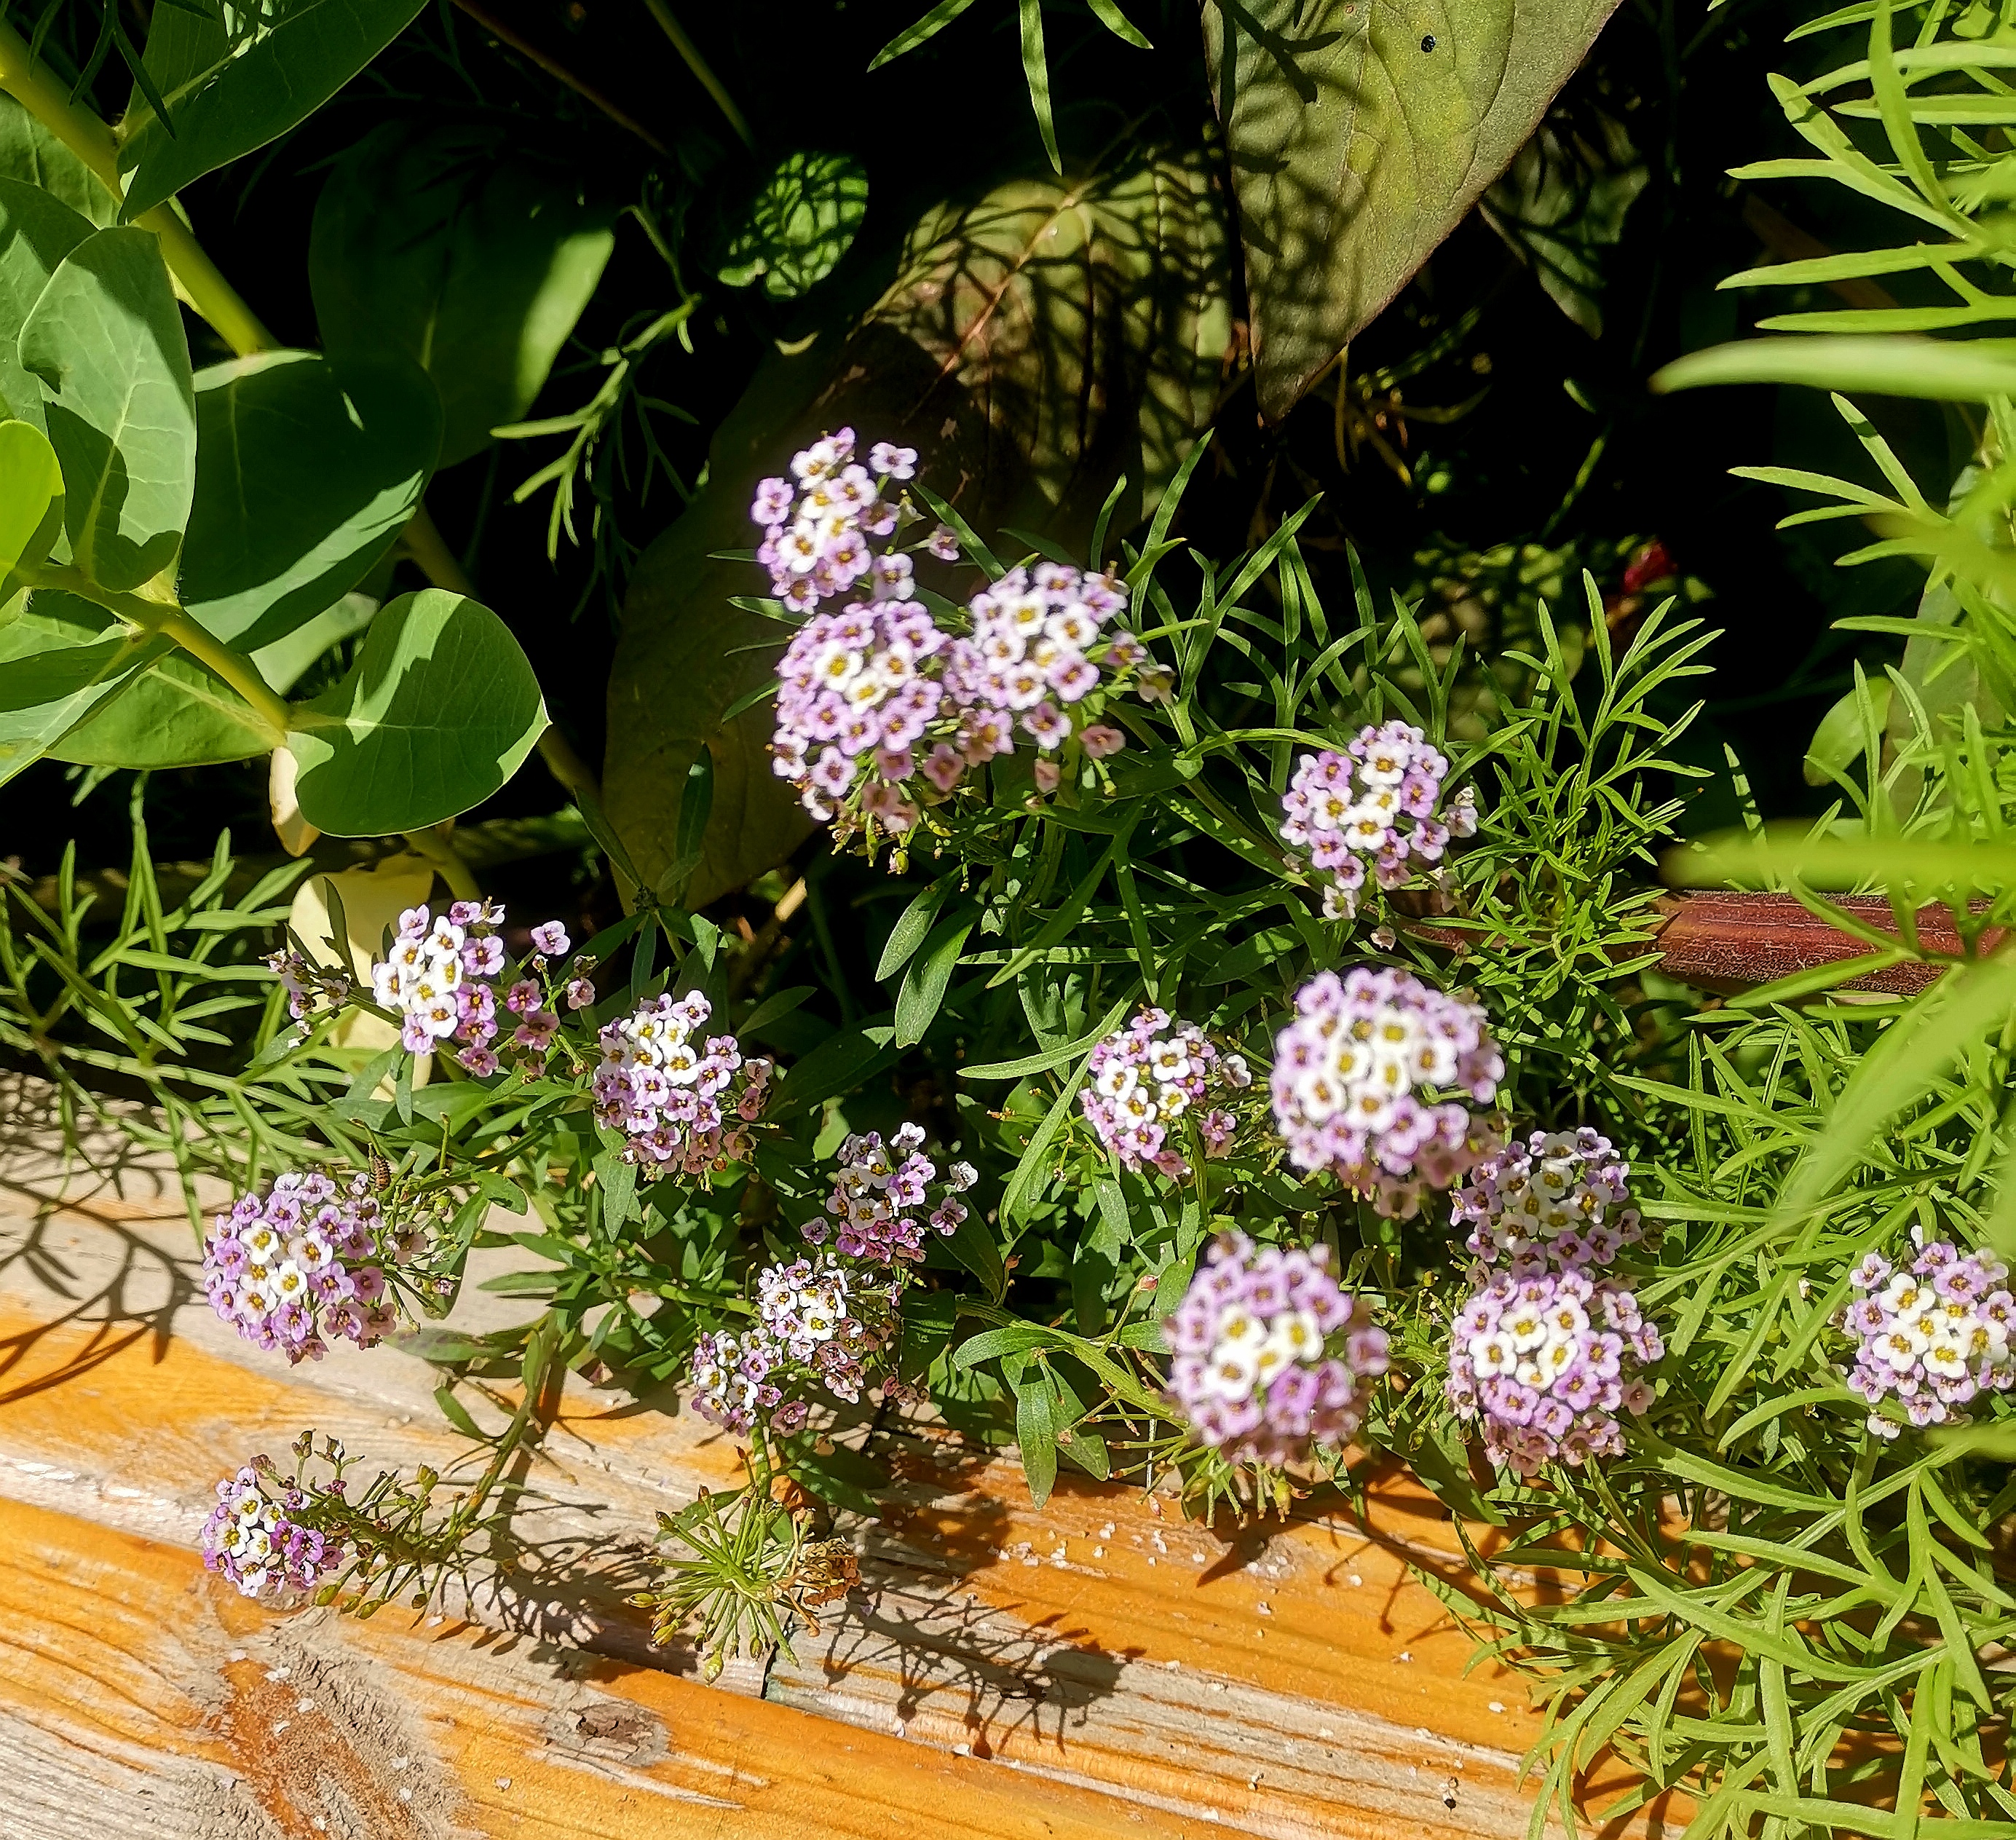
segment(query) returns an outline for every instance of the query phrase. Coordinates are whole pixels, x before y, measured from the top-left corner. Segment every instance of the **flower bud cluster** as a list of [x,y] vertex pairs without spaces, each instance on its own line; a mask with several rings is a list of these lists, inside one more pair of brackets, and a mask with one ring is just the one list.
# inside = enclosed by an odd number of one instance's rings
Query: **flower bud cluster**
[[1473,1168],[1467,1184],[1452,1197],[1454,1222],[1471,1225],[1467,1248],[1481,1260],[1536,1259],[1558,1268],[1608,1266],[1622,1248],[1643,1238],[1638,1212],[1627,1204],[1629,1168],[1608,1139],[1588,1126],[1573,1132],[1534,1132],[1523,1144],[1515,1141],[1489,1154]]
[[1449,763],[1416,726],[1395,720],[1381,726],[1366,726],[1342,753],[1330,750],[1301,754],[1283,803],[1283,840],[1308,852],[1310,864],[1325,877],[1324,911],[1328,918],[1348,918],[1354,915],[1369,861],[1379,887],[1390,890],[1442,857],[1451,837],[1474,834],[1477,820],[1474,801],[1467,792],[1438,816],[1441,793]]
[[376,1240],[381,1222],[379,1201],[368,1193],[368,1178],[359,1174],[344,1190],[325,1174],[290,1172],[278,1176],[265,1197],[248,1194],[216,1218],[204,1249],[201,1279],[214,1311],[244,1338],[265,1350],[284,1352],[290,1363],[322,1356],[330,1340],[346,1339],[365,1348],[382,1339],[397,1324]]
[[[874,599],[902,599],[906,594],[912,565],[907,555],[879,552],[877,542],[893,535],[905,509],[884,493],[891,484],[913,477],[917,457],[914,450],[879,442],[871,449],[866,467],[856,461],[855,431],[844,427],[798,452],[791,461],[792,478],[772,477],[761,481],[749,515],[765,532],[756,559],[770,571],[773,592],[794,612],[811,612],[822,600],[839,597],[866,583]],[[956,547],[941,526],[931,541],[932,554],[957,556]]]
[[825,1208],[833,1221],[815,1220],[804,1229],[808,1242],[823,1247],[830,1236],[843,1256],[880,1265],[921,1263],[923,1257],[923,1228],[927,1223],[942,1237],[950,1237],[967,1218],[968,1209],[956,1197],[970,1187],[977,1176],[969,1164],[952,1163],[941,1183],[937,1164],[921,1150],[926,1134],[916,1124],[905,1123],[886,1144],[879,1132],[856,1133],[846,1139],[839,1152],[840,1166]]
[[1885,1439],[1896,1439],[1903,1428],[1875,1409],[1886,1399],[1897,1400],[1913,1428],[1957,1422],[1980,1395],[2016,1386],[2016,1301],[2006,1285],[2007,1267],[1978,1253],[1963,1254],[1949,1241],[1924,1242],[1914,1228],[1917,1255],[1902,1270],[1872,1251],[1852,1273],[1850,1282],[1862,1295],[1845,1309],[1841,1322],[1858,1343],[1847,1384],[1873,1408],[1866,1421],[1870,1433]]
[[1489,1277],[1472,1294],[1456,1319],[1445,1395],[1460,1420],[1481,1425],[1488,1457],[1522,1477],[1532,1477],[1550,1460],[1579,1466],[1592,1457],[1619,1455],[1624,1449],[1618,1410],[1640,1415],[1652,1403],[1655,1394],[1642,1371],[1664,1355],[1660,1330],[1643,1316],[1628,1283],[1573,1266],[1552,1269],[1539,1259],[1525,1259]]
[[746,1125],[761,1114],[774,1065],[764,1057],[745,1058],[733,1035],[701,1035],[713,1010],[709,999],[696,990],[675,1000],[668,993],[644,1002],[628,1016],[612,1021],[599,1031],[600,1059],[592,1078],[595,1114],[599,1122],[623,1132],[629,1140],[623,1154],[650,1179],[670,1173],[698,1177],[747,1159],[751,1146]]
[[1232,1460],[1281,1465],[1306,1458],[1316,1446],[1341,1448],[1359,1428],[1370,1382],[1388,1366],[1388,1341],[1328,1269],[1328,1248],[1258,1249],[1245,1235],[1231,1232],[1214,1240],[1183,1301],[1163,1325],[1172,1357],[1168,1392],[1189,1418],[1197,1440]]
[[1146,1008],[1126,1027],[1103,1039],[1092,1050],[1079,1104],[1103,1147],[1131,1172],[1151,1166],[1173,1180],[1189,1175],[1187,1118],[1194,1127],[1196,1147],[1206,1158],[1219,1156],[1230,1146],[1238,1123],[1233,1112],[1209,1101],[1222,1089],[1247,1089],[1253,1082],[1243,1056],[1221,1053],[1196,1024],[1174,1019],[1161,1008]]
[[[300,1518],[310,1498],[297,1484],[278,1481],[262,1458],[216,1484],[216,1501],[200,1535],[200,1547],[206,1568],[221,1573],[248,1598],[311,1590],[344,1566],[347,1551],[344,1539],[305,1524]],[[340,1478],[329,1486],[340,1491]]]
[[[372,967],[375,1000],[401,1017],[401,1043],[409,1053],[420,1055],[449,1040],[461,1044],[455,1059],[469,1072],[482,1078],[499,1071],[498,1041],[503,1036],[506,1051],[531,1060],[543,1060],[560,1024],[545,977],[547,960],[565,956],[571,944],[562,924],[550,921],[533,929],[535,977],[518,976],[506,984],[508,963],[499,930],[505,917],[502,906],[488,901],[458,901],[438,918],[424,905],[401,912],[391,958]],[[571,1007],[592,1002],[592,989],[578,981],[568,990]]]
[[351,980],[340,974],[315,966],[301,953],[289,948],[269,955],[263,961],[274,971],[285,993],[290,1016],[296,1022],[306,1022],[321,1006],[339,1006],[350,997],[352,987]]
[[1404,1218],[1418,1210],[1425,1189],[1449,1186],[1489,1147],[1483,1125],[1465,1105],[1431,1096],[1455,1088],[1481,1104],[1492,1099],[1505,1068],[1477,1003],[1435,990],[1403,970],[1356,968],[1344,977],[1322,972],[1295,993],[1295,1017],[1278,1035],[1271,1084],[1274,1114],[1292,1161],[1302,1170],[1331,1170],[1348,1186],[1369,1195],[1382,1213]]

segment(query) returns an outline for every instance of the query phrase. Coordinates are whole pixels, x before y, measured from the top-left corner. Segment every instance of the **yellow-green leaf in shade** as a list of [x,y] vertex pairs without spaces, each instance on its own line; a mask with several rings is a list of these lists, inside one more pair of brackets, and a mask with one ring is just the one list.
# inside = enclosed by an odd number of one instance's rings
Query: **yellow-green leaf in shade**
[[98,230],[77,246],[52,273],[20,333],[20,362],[42,385],[48,434],[61,464],[66,490],[65,524],[75,564],[101,587],[128,592],[153,578],[175,560],[189,520],[194,480],[196,427],[192,373],[181,315],[155,235],[142,229]]
[[26,421],[0,422],[0,578],[25,560],[32,565],[44,560],[59,524],[63,481],[56,454],[45,435]]
[[1204,0],[1206,57],[1227,145],[1245,259],[1259,407],[1271,420],[1283,416],[1343,348],[1389,302],[1514,157],[1614,9],[1618,0]]
[[528,754],[548,720],[535,677],[523,650],[503,621],[482,604],[442,589],[403,595],[379,612],[344,680],[296,711],[287,746],[298,767],[293,789],[301,819],[322,831],[338,836],[379,836],[421,829],[465,812],[503,787]]

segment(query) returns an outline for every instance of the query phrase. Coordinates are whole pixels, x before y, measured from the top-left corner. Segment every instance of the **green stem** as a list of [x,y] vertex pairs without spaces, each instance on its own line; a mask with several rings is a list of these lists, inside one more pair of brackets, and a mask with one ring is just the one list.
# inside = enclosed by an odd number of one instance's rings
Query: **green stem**
[[700,82],[744,145],[753,151],[756,142],[748,124],[726,90],[671,12],[668,0],[646,0],[649,10],[696,78]]
[[18,565],[14,574],[31,588],[59,589],[104,607],[136,629],[168,637],[202,661],[235,690],[272,731],[275,744],[283,741],[291,722],[290,704],[265,683],[249,658],[217,639],[178,605],[104,589],[74,567],[56,564]]
[[553,1379],[556,1363],[561,1359],[565,1343],[557,1323],[549,1314],[532,1333],[536,1352],[528,1349],[524,1396],[495,1449],[491,1462],[472,1491],[456,1510],[458,1533],[473,1525],[482,1507],[521,1442]]
[[[27,42],[0,20],[0,88],[11,94],[92,171],[116,201],[123,201],[124,193],[113,132],[93,113],[75,106],[46,65],[36,65]],[[241,356],[274,348],[276,341],[233,288],[167,203],[143,213],[135,221],[157,236],[167,263],[191,307]]]

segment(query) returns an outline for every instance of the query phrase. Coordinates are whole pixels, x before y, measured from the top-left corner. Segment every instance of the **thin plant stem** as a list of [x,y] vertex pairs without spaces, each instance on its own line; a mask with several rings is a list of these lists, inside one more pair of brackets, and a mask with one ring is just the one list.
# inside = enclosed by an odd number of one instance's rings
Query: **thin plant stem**
[[696,78],[700,82],[744,145],[753,151],[756,142],[747,123],[725,88],[674,15],[667,0],[645,0],[649,10]]
[[508,45],[543,71],[583,98],[613,122],[629,131],[662,156],[671,151],[665,142],[592,83],[542,49],[510,23],[498,10],[479,0],[453,0],[456,6],[500,41]]
[[[13,95],[90,170],[116,200],[123,201],[124,190],[112,130],[92,112],[75,106],[46,64],[37,65],[27,44],[5,21],[0,21],[0,88]],[[136,222],[157,236],[171,272],[189,303],[241,357],[274,348],[276,342],[240,295],[232,287],[189,230],[165,203],[139,215]]]

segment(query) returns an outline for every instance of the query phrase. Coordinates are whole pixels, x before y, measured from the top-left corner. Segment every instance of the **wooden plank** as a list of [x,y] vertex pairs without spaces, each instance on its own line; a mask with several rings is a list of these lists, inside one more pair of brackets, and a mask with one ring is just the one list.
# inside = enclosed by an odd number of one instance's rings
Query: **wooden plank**
[[[1445,1514],[1413,1483],[1398,1478],[1376,1489],[1366,1526],[1331,1516],[1218,1539],[1137,1490],[1069,1481],[1037,1510],[1014,1464],[974,1450],[928,1422],[882,1427],[875,1448],[898,1480],[880,1520],[857,1527],[864,1586],[788,1656],[732,1670],[719,1689],[698,1684],[689,1648],[657,1652],[625,1596],[644,1575],[654,1514],[736,1480],[739,1453],[711,1428],[570,1381],[515,1525],[524,1547],[445,1625],[268,1615],[203,1575],[191,1552],[216,1478],[259,1449],[278,1453],[305,1424],[337,1435],[369,1466],[450,1462],[463,1449],[433,1406],[434,1370],[398,1348],[355,1352],[289,1372],[236,1338],[189,1290],[193,1241],[172,1179],[142,1165],[119,1192],[91,1192],[23,1151],[0,1164],[0,1250],[34,1249],[0,1262],[0,1501],[5,1502],[0,1623],[23,1658],[0,1662],[0,1717],[34,1763],[37,1838],[108,1807],[106,1833],[195,1833],[239,1809],[218,1834],[290,1834],[303,1790],[252,1741],[286,1715],[264,1674],[230,1655],[286,1656],[370,1689],[358,1733],[397,1726],[434,1773],[372,1791],[415,1788],[414,1833],[704,1832],[934,1834],[1222,1831],[1319,1838],[1523,1835],[1531,1801],[1515,1766],[1535,1724],[1518,1683],[1490,1668],[1466,1676],[1471,1645],[1409,1564],[1465,1576]],[[723,1809],[679,1815],[664,1798],[716,1793]],[[506,1392],[471,1409],[494,1424],[513,1403]],[[397,1833],[382,1809],[356,1831]],[[760,1791],[740,1778],[761,1757]]]

